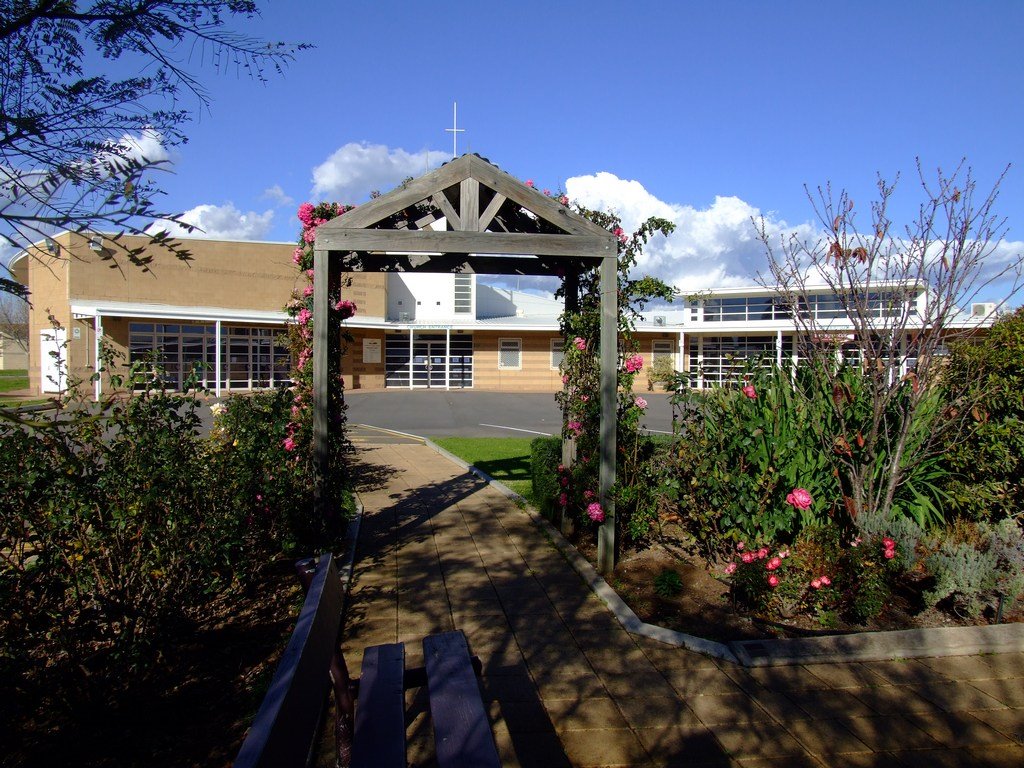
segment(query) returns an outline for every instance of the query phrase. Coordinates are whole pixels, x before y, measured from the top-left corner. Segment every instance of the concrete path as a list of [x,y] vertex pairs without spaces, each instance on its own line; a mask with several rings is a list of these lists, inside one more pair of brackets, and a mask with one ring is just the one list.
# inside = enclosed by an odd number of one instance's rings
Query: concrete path
[[[867,766],[1024,766],[1024,654],[1013,654],[747,669],[626,633],[525,514],[500,493],[425,445],[375,442],[369,437],[359,445],[359,492],[365,508],[344,631],[344,650],[354,675],[359,668],[363,646],[404,640],[411,665],[422,658],[419,639],[433,632],[461,628],[484,665],[483,687],[500,753],[506,766]],[[423,691],[409,691],[407,716],[411,766],[432,765],[432,747]]]

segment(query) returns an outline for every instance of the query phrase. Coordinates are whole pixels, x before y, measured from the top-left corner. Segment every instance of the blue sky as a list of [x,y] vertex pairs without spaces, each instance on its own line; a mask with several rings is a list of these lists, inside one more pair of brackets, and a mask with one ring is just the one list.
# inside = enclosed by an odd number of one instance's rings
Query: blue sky
[[903,175],[894,218],[906,221],[920,200],[915,166],[952,168],[965,156],[985,187],[1010,163],[998,208],[1010,224],[1005,253],[1024,250],[1024,73],[1019,54],[1024,25],[1024,2],[636,2],[521,0],[517,3],[263,2],[263,16],[244,30],[266,38],[315,44],[265,87],[233,74],[200,70],[212,98],[211,108],[188,127],[189,143],[172,151],[173,172],[163,178],[165,208],[188,212],[213,235],[291,241],[296,235],[295,207],[306,199],[333,199],[356,203],[451,156],[452,103],[459,102],[460,152],[475,151],[521,179],[617,209],[629,223],[652,213],[673,217],[680,229],[644,266],[685,288],[747,282],[765,265],[763,248],[754,240],[750,216],[765,215],[772,229],[816,231],[803,185],[847,187],[866,215],[877,175]]

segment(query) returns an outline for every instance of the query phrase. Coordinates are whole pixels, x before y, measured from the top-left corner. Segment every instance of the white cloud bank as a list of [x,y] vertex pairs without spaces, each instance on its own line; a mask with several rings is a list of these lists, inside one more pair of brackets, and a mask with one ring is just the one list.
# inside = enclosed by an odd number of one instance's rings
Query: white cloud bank
[[[667,237],[655,236],[646,247],[634,271],[659,277],[684,293],[724,287],[756,285],[758,273],[768,273],[768,262],[765,247],[758,238],[754,222],[763,222],[773,248],[791,234],[811,243],[824,236],[819,227],[811,222],[790,224],[771,211],[766,212],[735,196],[716,196],[712,204],[705,208],[662,201],[653,195],[638,181],[621,179],[607,172],[569,178],[564,186],[569,197],[589,207],[615,212],[621,217],[623,229],[630,233],[649,217],[658,216],[674,222],[677,229]],[[1024,242],[1003,240],[993,244],[981,272],[979,285],[994,278],[1010,264],[1017,262],[1024,251]],[[1004,280],[998,280],[981,292],[980,296],[1001,298],[1007,295],[1009,284]]]
[[624,231],[631,232],[650,216],[657,216],[674,222],[677,229],[667,237],[657,236],[648,243],[636,267],[636,272],[659,277],[685,293],[705,289],[756,284],[757,273],[768,271],[764,247],[757,237],[754,222],[763,216],[767,232],[774,240],[786,233],[813,236],[815,231],[811,224],[792,225],[734,196],[717,196],[711,205],[703,209],[659,200],[635,180],[623,180],[608,172],[600,172],[593,175],[574,177],[565,181],[568,197],[587,206],[615,212],[622,219]]
[[313,201],[326,200],[347,203],[355,203],[366,199],[372,191],[388,192],[407,177],[418,177],[449,159],[451,154],[440,151],[425,151],[410,153],[400,148],[392,149],[384,145],[361,143],[347,143],[312,170],[313,185],[310,196]]
[[264,240],[272,225],[274,210],[267,210],[261,214],[251,211],[243,213],[236,208],[232,202],[220,205],[201,204],[183,213],[180,218],[184,222],[197,228],[190,233],[186,228],[174,222],[159,220],[146,229],[149,233],[164,230],[173,236],[231,240]]

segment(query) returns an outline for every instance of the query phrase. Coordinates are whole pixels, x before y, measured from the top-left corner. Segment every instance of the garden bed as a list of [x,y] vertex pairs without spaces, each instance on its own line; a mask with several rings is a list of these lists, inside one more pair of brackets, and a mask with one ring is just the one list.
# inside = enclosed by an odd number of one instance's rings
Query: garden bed
[[[925,607],[922,595],[927,582],[909,583],[896,593],[881,615],[867,624],[854,624],[838,621],[825,626],[813,616],[797,615],[786,618],[757,616],[735,605],[731,597],[728,579],[710,572],[702,560],[688,556],[669,543],[657,543],[645,549],[630,549],[622,553],[613,574],[607,578],[608,583],[643,622],[719,642],[758,639],[771,639],[857,632],[960,626],[986,625],[995,623],[995,609],[990,606],[976,619],[959,616],[954,611]],[[596,548],[593,537],[588,533],[570,536],[571,544],[596,567]],[[666,571],[678,573],[681,589],[674,595],[659,594],[655,587],[659,576]],[[1002,619],[1004,623],[1024,621],[1024,599],[1004,606]]]

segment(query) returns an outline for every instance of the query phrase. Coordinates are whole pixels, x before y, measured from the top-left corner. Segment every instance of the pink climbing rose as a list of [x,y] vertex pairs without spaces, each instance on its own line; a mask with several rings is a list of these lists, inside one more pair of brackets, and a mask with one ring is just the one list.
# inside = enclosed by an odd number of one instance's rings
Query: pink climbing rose
[[351,318],[356,314],[357,306],[354,302],[346,300],[339,300],[335,306],[336,310],[341,313],[341,319],[343,320]]
[[304,226],[309,227],[313,220],[314,207],[311,203],[307,202],[300,205],[297,212],[297,216]]
[[774,570],[780,567],[781,563],[781,558],[777,557],[772,557],[766,564],[766,570]]
[[605,518],[604,512],[599,502],[594,502],[588,505],[587,510],[588,517],[595,522],[603,522]]
[[289,436],[283,442],[283,446],[285,450],[291,452],[297,447],[293,437]]
[[779,583],[779,578],[774,573],[768,577],[767,582],[771,588],[776,587]]
[[730,574],[734,573],[737,569],[737,564],[734,562],[730,562],[725,568],[725,573]]
[[304,307],[298,313],[296,317],[297,322],[301,325],[306,325],[312,318],[312,313],[308,309]]
[[786,502],[798,509],[805,510],[810,508],[813,502],[811,495],[806,489],[800,488],[794,488],[786,497]]
[[642,369],[644,362],[642,355],[638,354],[634,354],[627,358],[625,362],[625,370],[630,373],[636,373]]
[[587,345],[586,340],[581,337],[575,337],[573,343],[577,350],[581,351],[585,351]]
[[752,385],[748,384],[742,387],[742,391],[745,396],[751,399],[757,399],[757,393],[755,387]]
[[635,402],[637,407],[639,407],[642,411],[648,407],[648,402],[642,397],[637,397]]

